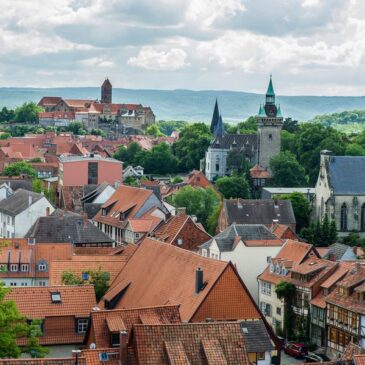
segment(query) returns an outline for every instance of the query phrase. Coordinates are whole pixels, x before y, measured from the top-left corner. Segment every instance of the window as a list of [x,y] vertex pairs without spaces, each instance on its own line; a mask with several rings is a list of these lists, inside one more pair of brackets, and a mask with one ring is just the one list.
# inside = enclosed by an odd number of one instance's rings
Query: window
[[89,273],[87,272],[83,272],[82,275],[82,280],[86,281],[89,280]]
[[51,292],[51,299],[52,303],[61,303],[61,293],[59,292]]
[[88,165],[88,184],[97,184],[98,182],[98,163],[96,162],[89,162]]
[[271,305],[264,302],[261,302],[260,305],[261,312],[266,316],[271,317],[272,312],[271,309]]
[[114,347],[119,347],[120,343],[120,334],[118,333],[111,333],[111,345]]
[[11,281],[10,286],[17,286],[17,283],[16,282],[12,282]]
[[341,218],[340,227],[341,231],[347,231],[348,227],[347,226],[347,206],[344,202],[341,207]]
[[271,141],[272,139],[272,134],[269,134],[268,136]]
[[0,264],[0,272],[6,272],[7,270],[7,265],[5,264]]
[[46,286],[46,281],[39,281],[39,286]]
[[276,308],[276,313],[277,315],[281,315],[281,308],[279,307]]
[[80,333],[85,333],[87,329],[88,325],[88,319],[86,318],[81,318],[77,320],[77,332]]
[[29,265],[27,264],[22,264],[21,267],[21,271],[24,272],[28,272],[29,270]]
[[15,272],[18,271],[18,264],[11,264],[10,266],[10,270],[11,272]]
[[38,264],[38,270],[41,271],[45,271],[47,270],[47,266],[45,262],[42,262]]
[[270,267],[270,272],[273,273],[275,268],[273,264],[271,262]]
[[266,295],[271,296],[271,283],[265,282],[261,282],[261,293]]
[[265,360],[265,352],[260,352],[258,353],[257,354],[257,360]]

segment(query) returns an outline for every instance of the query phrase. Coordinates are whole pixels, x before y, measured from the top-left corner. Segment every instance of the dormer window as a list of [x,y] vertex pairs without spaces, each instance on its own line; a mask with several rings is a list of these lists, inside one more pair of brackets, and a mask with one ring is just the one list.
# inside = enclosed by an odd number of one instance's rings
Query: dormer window
[[122,212],[119,214],[119,220],[121,221],[125,220],[126,216],[126,213]]
[[106,210],[104,207],[102,210],[102,216],[106,216]]
[[275,268],[274,267],[274,266],[271,262],[270,267],[270,272],[273,273]]
[[11,264],[10,266],[10,270],[11,272],[15,272],[18,271],[18,264]]
[[51,292],[51,302],[54,303],[61,303],[61,293],[59,292]]
[[280,274],[281,270],[280,266],[278,264],[275,269],[275,273],[278,274]]

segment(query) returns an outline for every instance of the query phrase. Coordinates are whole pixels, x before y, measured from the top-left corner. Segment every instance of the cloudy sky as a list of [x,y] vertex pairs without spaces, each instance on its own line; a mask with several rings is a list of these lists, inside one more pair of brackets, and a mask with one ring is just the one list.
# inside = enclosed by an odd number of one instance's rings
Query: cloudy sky
[[105,76],[109,76],[114,86],[123,88],[188,89],[218,89],[262,92],[266,87],[269,74],[273,73],[276,89],[280,94],[293,95],[365,95],[365,0],[1,0],[0,25],[0,86],[29,86],[42,87],[65,86],[98,86]]

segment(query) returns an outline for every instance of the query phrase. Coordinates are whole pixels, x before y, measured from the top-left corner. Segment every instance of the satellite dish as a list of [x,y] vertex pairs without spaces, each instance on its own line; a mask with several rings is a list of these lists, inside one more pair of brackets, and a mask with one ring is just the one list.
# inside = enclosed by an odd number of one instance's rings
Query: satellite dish
[[91,349],[96,349],[96,344],[95,343],[91,343],[89,347]]

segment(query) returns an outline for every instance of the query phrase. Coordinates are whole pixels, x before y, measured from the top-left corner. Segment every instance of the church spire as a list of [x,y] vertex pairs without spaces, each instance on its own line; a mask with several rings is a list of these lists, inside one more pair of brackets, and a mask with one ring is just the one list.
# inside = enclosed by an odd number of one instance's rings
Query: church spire
[[266,104],[275,104],[275,94],[272,81],[272,75],[270,75],[270,79],[268,87],[266,94]]
[[218,121],[218,125],[217,123],[216,127],[214,131],[214,134],[215,136],[220,135],[222,136],[223,135],[226,133],[223,122],[222,117],[220,114]]
[[212,133],[214,133],[219,122],[219,117],[220,117],[218,105],[217,98],[216,100],[214,110],[211,123],[210,129]]

